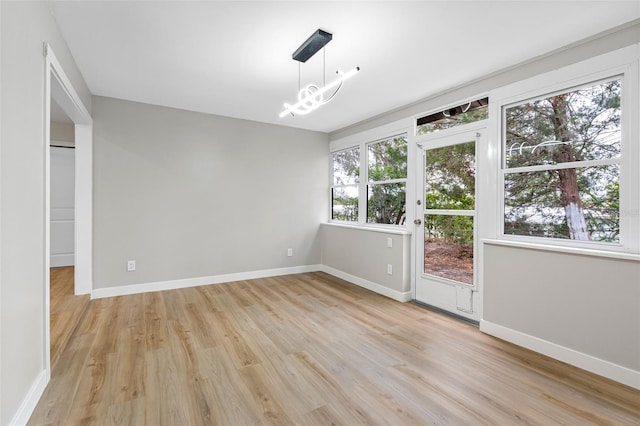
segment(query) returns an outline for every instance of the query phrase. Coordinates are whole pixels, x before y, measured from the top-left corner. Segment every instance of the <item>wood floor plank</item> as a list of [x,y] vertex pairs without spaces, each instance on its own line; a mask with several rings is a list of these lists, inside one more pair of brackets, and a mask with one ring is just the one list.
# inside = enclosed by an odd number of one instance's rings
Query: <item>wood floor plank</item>
[[146,424],[146,419],[145,398],[136,398],[123,403],[110,405],[107,410],[105,418],[99,422],[95,421],[106,426],[137,425],[142,425]]
[[640,425],[640,392],[479,332],[475,326],[409,303],[401,304],[323,273],[308,273],[91,301],[60,354],[52,378],[30,420],[29,425],[68,425],[91,424],[126,425],[259,425],[263,424],[334,425],[508,424],[513,425]]
[[224,348],[218,347],[202,350],[201,375],[208,377],[212,384],[209,388],[208,399],[214,408],[214,419],[218,419],[212,424],[229,425],[236,424],[241,425],[260,424],[260,418],[250,403],[250,393],[243,382],[237,369]]
[[65,346],[71,337],[73,333],[89,304],[89,295],[84,295],[76,296],[74,292],[74,266],[67,267],[58,267],[50,269],[50,348],[51,366],[54,368]]

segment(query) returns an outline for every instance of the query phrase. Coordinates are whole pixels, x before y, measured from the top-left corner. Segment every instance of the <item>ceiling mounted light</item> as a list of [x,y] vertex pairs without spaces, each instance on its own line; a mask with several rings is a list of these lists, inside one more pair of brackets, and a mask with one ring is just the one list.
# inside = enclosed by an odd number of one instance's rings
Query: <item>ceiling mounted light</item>
[[292,59],[304,63],[326,45],[330,41],[332,40],[332,34],[321,29],[317,29],[292,55]]
[[[299,83],[298,92],[298,102],[292,105],[288,103],[284,104],[284,110],[280,114],[281,118],[289,114],[293,116],[297,115],[304,115],[331,101],[338,92],[346,80],[357,73],[361,69],[357,67],[345,73],[339,70],[335,72],[339,77],[332,82],[322,87],[314,84],[310,84],[304,87],[300,87],[300,63],[304,63],[313,56],[320,50],[323,49],[323,84],[326,76],[326,70],[324,48],[327,43],[332,40],[332,34],[324,30],[318,29],[292,54],[292,59],[298,61],[298,79]],[[325,93],[333,90],[330,96],[325,97]]]

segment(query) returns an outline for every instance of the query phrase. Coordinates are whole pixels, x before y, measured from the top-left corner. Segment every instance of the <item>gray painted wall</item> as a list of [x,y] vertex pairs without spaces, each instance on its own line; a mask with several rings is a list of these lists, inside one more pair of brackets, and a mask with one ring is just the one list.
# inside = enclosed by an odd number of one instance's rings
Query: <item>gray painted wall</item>
[[1,82],[2,92],[0,144],[0,328],[0,424],[7,424],[14,416],[27,393],[44,369],[44,302],[45,298],[44,251],[44,145],[44,133],[43,122],[45,107],[44,78],[45,62],[42,43],[46,41],[50,44],[87,108],[92,107],[89,92],[60,34],[45,2],[13,2],[1,1],[1,14]]
[[75,127],[73,123],[67,123],[51,121],[50,126],[50,139],[53,141],[61,141],[74,143],[75,139]]
[[[315,264],[320,264],[319,228],[328,211],[328,138],[326,134],[101,97],[93,97],[94,136],[94,288],[103,288]],[[126,272],[126,260],[136,260],[137,271]],[[287,257],[287,248],[293,248],[293,257]]]
[[484,320],[635,370],[640,372],[640,262],[582,255],[485,244],[484,293]]
[[[324,225],[322,229],[322,264],[340,271],[385,287],[398,292],[409,292],[411,288],[410,256],[411,250],[411,236],[407,234],[402,235],[380,229],[375,230],[342,226]],[[387,264],[392,264],[393,275],[387,274]],[[392,248],[387,247],[387,238],[392,238],[393,244]]]

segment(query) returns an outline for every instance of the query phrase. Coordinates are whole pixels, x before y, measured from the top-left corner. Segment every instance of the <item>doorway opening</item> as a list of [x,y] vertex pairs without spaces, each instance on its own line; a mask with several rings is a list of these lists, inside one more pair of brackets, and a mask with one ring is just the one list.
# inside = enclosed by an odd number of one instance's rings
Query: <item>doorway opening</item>
[[[51,173],[51,153],[52,117],[68,121],[69,125],[73,127],[74,158],[73,171],[73,223],[69,226],[73,228],[72,242],[67,242],[67,247],[73,246],[72,253],[65,252],[66,258],[62,263],[73,263],[71,274],[73,278],[73,294],[78,295],[90,295],[92,287],[92,138],[92,118],[70,81],[49,45],[44,42],[45,65],[45,134],[44,147],[45,169],[45,196],[44,251],[45,305],[44,322],[44,358],[48,381],[51,376],[51,269],[52,264],[51,253],[52,234]],[[54,233],[60,230],[54,227]],[[91,296],[84,296],[87,300]]]

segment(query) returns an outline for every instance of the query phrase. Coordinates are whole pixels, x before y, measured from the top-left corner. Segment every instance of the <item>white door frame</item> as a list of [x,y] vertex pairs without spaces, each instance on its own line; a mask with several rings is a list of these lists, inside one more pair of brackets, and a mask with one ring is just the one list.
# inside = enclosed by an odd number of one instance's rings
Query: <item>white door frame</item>
[[[484,192],[478,185],[478,176],[486,171],[484,161],[479,158],[486,147],[487,140],[486,136],[487,120],[477,122],[448,129],[439,132],[416,137],[418,152],[416,157],[417,169],[416,175],[418,180],[416,187],[417,200],[424,201],[424,165],[423,150],[441,147],[450,145],[450,141],[461,137],[466,140],[466,136],[473,135],[469,141],[475,140],[476,148],[476,204],[474,218],[474,284],[468,286],[463,284],[457,285],[453,282],[449,283],[445,280],[434,278],[434,282],[444,282],[442,288],[449,289],[446,296],[442,294],[437,297],[454,297],[452,305],[446,308],[434,302],[435,307],[446,310],[452,314],[474,321],[479,321],[482,317],[483,304],[482,299],[482,288],[481,269],[482,257],[480,241],[481,231],[480,226],[481,222],[478,218],[478,205],[485,197]],[[416,230],[415,235],[413,261],[413,272],[415,276],[414,299],[428,304],[430,303],[418,299],[418,285],[422,276],[421,272],[424,260],[422,255],[418,260],[418,256],[422,251],[420,245],[424,244],[419,237],[422,231]],[[467,312],[456,309],[456,288],[464,289],[463,296],[467,291],[471,291],[473,312]],[[425,206],[416,205],[416,219],[421,219],[420,228],[425,217],[420,213]]]
[[45,96],[44,139],[43,143],[44,157],[45,196],[44,251],[45,305],[44,322],[45,333],[44,356],[48,382],[51,376],[50,353],[50,198],[50,122],[51,116],[50,105],[52,98],[74,122],[75,128],[75,235],[75,294],[91,294],[93,286],[92,277],[92,267],[93,263],[92,246],[92,148],[93,120],[89,113],[48,43],[44,42],[43,48],[45,59]]

